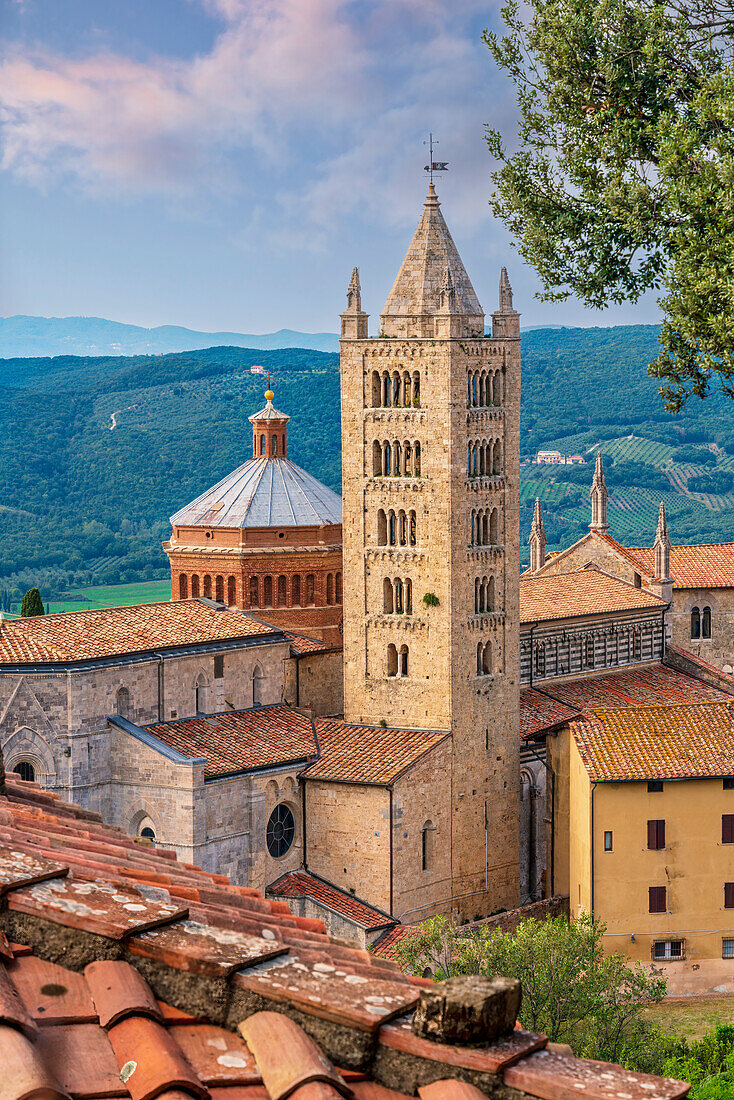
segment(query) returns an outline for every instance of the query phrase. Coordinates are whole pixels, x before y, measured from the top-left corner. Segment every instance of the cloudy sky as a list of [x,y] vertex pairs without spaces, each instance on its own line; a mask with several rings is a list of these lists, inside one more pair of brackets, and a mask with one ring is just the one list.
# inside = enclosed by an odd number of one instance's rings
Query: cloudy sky
[[444,213],[487,313],[494,307],[499,267],[507,263],[524,324],[606,324],[657,321],[655,302],[594,315],[573,302],[551,306],[533,300],[538,282],[521,264],[503,227],[492,220],[488,207],[490,161],[482,135],[487,122],[512,135],[515,99],[480,38],[483,27],[498,25],[498,4],[473,0],[0,0],[0,314],[95,315],[143,325],[180,324],[199,329],[263,332],[283,327],[335,331],[352,266],[360,265],[365,308],[378,315],[417,220],[425,192],[423,140],[431,128],[441,141],[436,154],[451,164],[439,181]]

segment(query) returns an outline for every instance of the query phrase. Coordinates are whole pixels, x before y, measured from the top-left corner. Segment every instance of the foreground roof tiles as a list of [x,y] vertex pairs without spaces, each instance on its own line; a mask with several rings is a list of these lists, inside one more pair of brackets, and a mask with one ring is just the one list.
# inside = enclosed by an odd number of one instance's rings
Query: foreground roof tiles
[[646,590],[638,588],[595,567],[588,567],[561,574],[523,575],[520,581],[520,620],[521,624],[591,615],[597,615],[644,609],[664,609],[666,603]]
[[0,664],[47,663],[72,663],[134,653],[242,639],[279,633],[275,628],[238,611],[221,610],[206,601],[195,600],[145,604],[135,606],[73,612],[2,621],[0,625]]
[[404,729],[349,724],[337,719],[322,718],[315,721],[320,752],[319,758],[303,772],[308,779],[378,785],[389,785],[426,753],[450,736],[447,732]]
[[309,718],[287,706],[278,705],[160,723],[145,727],[146,731],[170,747],[191,758],[206,758],[205,777],[210,778],[242,770],[251,770],[291,762],[304,761],[317,755],[317,747],[313,724]]
[[599,708],[586,717],[572,721],[571,726],[578,749],[592,781],[615,781],[698,778],[734,775],[734,698],[728,702],[679,703],[653,707]]
[[282,897],[298,898],[307,897],[337,913],[368,931],[391,927],[396,923],[389,915],[307,871],[293,871],[285,874],[268,886],[267,893]]
[[[27,884],[21,858],[16,882],[6,882],[6,908],[0,910],[0,927],[9,937],[0,953],[0,1058],[3,1100],[96,1100],[103,1097],[136,1100],[330,1100],[404,1100],[416,1094],[462,1098],[496,1092],[511,1083],[533,1097],[563,1097],[583,1083],[586,1100],[602,1100],[621,1095],[676,1100],[686,1095],[688,1086],[566,1056],[542,1061],[546,1037],[518,1030],[485,1047],[451,1047],[418,1038],[411,1030],[411,1014],[425,980],[409,978],[391,963],[328,938],[321,922],[292,916],[286,906],[139,843],[115,828],[104,826],[97,815],[68,804],[30,784],[10,778],[0,796],[0,839],[7,852],[31,853],[49,871],[55,854],[56,877]],[[156,930],[127,927],[125,913],[143,924],[151,918],[164,921]],[[34,891],[37,904],[31,913],[16,901]],[[123,910],[101,904],[105,896]]]
[[[674,585],[677,589],[734,587],[734,542],[710,544],[679,546],[672,546],[670,558],[670,570]],[[649,547],[628,548],[627,553],[633,556],[642,567],[643,572],[654,574],[654,549]]]

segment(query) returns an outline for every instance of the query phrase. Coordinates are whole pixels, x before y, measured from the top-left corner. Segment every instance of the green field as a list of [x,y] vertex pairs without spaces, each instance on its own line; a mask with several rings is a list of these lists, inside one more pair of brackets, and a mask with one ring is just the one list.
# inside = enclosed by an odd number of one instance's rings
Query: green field
[[169,601],[171,596],[170,581],[155,580],[140,583],[82,588],[66,594],[59,600],[51,600],[48,607],[49,613],[65,612],[122,606],[130,606],[150,602]]
[[734,1025],[734,995],[727,996],[709,996],[680,999],[667,999],[660,1003],[645,1009],[645,1015],[659,1027],[666,1034],[691,1041],[698,1039],[719,1024]]

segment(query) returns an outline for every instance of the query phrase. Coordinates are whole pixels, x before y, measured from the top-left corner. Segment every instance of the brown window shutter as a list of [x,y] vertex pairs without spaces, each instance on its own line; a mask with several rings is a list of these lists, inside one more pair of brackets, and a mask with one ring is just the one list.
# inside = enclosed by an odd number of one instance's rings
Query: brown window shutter
[[724,892],[725,896],[724,901],[725,908],[734,908],[734,882],[728,882],[724,884]]
[[665,847],[665,821],[661,819],[655,819],[647,821],[647,847],[651,850],[658,850]]
[[734,814],[724,814],[722,817],[722,843],[727,844],[734,844]]
[[[649,913],[664,913],[666,910],[666,887],[649,887]],[[734,899],[734,892],[732,896]]]

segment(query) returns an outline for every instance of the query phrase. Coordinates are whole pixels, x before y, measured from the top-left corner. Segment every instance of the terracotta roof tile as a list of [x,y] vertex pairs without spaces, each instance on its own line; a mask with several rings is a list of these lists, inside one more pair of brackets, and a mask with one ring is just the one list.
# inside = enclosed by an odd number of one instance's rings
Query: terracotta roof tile
[[734,699],[726,702],[679,703],[653,707],[597,708],[589,716],[571,721],[571,728],[580,753],[592,781],[616,781],[734,776]]
[[163,1014],[149,986],[135,968],[123,961],[101,960],[87,965],[84,974],[101,1027],[108,1028],[129,1015],[142,1015],[163,1022]]
[[214,777],[233,772],[304,760],[316,756],[317,750],[312,723],[305,715],[287,706],[277,705],[154,724],[145,728],[147,732],[183,754],[191,757],[206,758],[205,777]]
[[155,1021],[142,1017],[130,1017],[114,1025],[109,1031],[109,1040],[118,1063],[118,1073],[127,1064],[134,1062],[135,1067],[125,1084],[133,1100],[152,1100],[166,1089],[180,1088],[196,1097],[208,1100],[207,1090],[186,1059],[171,1033]]
[[333,648],[321,641],[287,631],[284,631],[284,635],[290,643],[292,652],[298,656],[313,653],[326,652]]
[[85,1023],[97,1020],[97,1013],[86,981],[83,975],[32,955],[16,957],[6,970],[21,998],[25,1007],[38,1026],[43,1027],[67,1023]]
[[639,572],[644,575],[650,580],[654,574],[654,556],[651,564],[644,558],[639,555],[636,550],[625,547],[621,544],[612,536],[608,532],[594,531],[593,536],[601,539],[613,548],[623,557]]
[[35,1045],[36,1053],[58,1080],[63,1089],[76,1100],[94,1100],[98,1097],[123,1097],[127,1095],[127,1091],[120,1080],[119,1069],[107,1035],[97,1024],[89,1023],[57,1025],[42,1029]]
[[3,621],[0,631],[0,664],[37,663],[66,663],[97,659],[124,654],[234,640],[279,633],[275,628],[238,611],[218,609],[200,600],[189,600],[96,610],[87,610]]
[[407,1094],[390,1089],[371,1081],[355,1081],[350,1083],[354,1094],[355,1100],[410,1100]]
[[214,1086],[260,1084],[263,1078],[251,1050],[239,1035],[231,1031],[208,1024],[183,1024],[176,1027],[173,1037],[197,1075],[206,1086]]
[[21,1031],[29,1038],[34,1039],[37,1029],[17,989],[8,975],[5,967],[0,966],[0,1023],[14,1027]]
[[254,1014],[239,1024],[239,1029],[256,1059],[265,1086],[272,1100],[284,1100],[298,1088],[313,1082],[323,1082],[329,1084],[342,1095],[348,1097],[351,1092],[333,1066],[313,1040],[306,1036],[296,1023],[280,1013],[267,1011]]
[[371,950],[375,955],[395,962],[399,962],[399,958],[395,949],[397,943],[415,933],[415,929],[407,925],[398,924],[391,929],[389,929],[378,937],[371,946]]
[[38,1097],[44,1100],[69,1100],[63,1087],[49,1070],[37,1045],[32,1043],[22,1033],[11,1027],[0,1023],[0,1056],[2,1060],[2,1069],[3,1083],[2,1090],[3,1100],[25,1100]]
[[313,874],[304,870],[285,873],[267,888],[268,892],[284,897],[308,897],[369,931],[388,926],[392,927],[396,922],[387,914],[369,905],[360,899],[344,891]]
[[518,1028],[486,1047],[466,1047],[450,1046],[417,1036],[412,1029],[410,1017],[389,1023],[381,1028],[379,1038],[380,1044],[385,1048],[411,1054],[419,1058],[428,1058],[449,1066],[476,1070],[482,1073],[495,1074],[531,1053],[544,1047],[547,1041],[546,1037],[522,1030]]
[[597,615],[644,609],[661,609],[665,607],[664,601],[644,589],[638,588],[593,566],[559,574],[524,574],[520,580],[520,620],[522,624],[591,615]]
[[434,1082],[419,1088],[418,1093],[420,1100],[481,1100],[486,1095],[471,1084],[455,1080],[445,1080]]
[[131,953],[154,959],[183,971],[219,977],[225,977],[244,966],[270,959],[287,952],[288,948],[276,941],[274,933],[264,930],[262,935],[256,936],[238,931],[215,927],[188,920],[182,920],[165,927],[135,935],[130,939],[128,947]]
[[506,1071],[504,1075],[505,1084],[525,1091],[544,1100],[566,1100],[570,1096],[582,1095],[587,1100],[616,1100],[619,1096],[629,1100],[640,1100],[644,1097],[659,1100],[677,1100],[687,1095],[689,1087],[681,1082],[631,1071],[610,1063],[589,1061],[556,1053],[541,1051]]
[[423,755],[450,736],[447,732],[345,724],[343,721],[319,717],[315,722],[320,751],[319,759],[302,773],[309,779],[381,785],[388,785],[398,778],[402,772],[420,759]]
[[[734,542],[710,544],[671,546],[670,568],[674,589],[734,587]],[[632,555],[651,576],[654,572],[654,549],[649,547],[637,547],[627,549],[628,555]]]
[[22,885],[28,885],[51,879],[55,879],[67,873],[69,868],[60,863],[48,860],[27,852],[21,852],[14,848],[0,847],[0,896],[12,888]]

